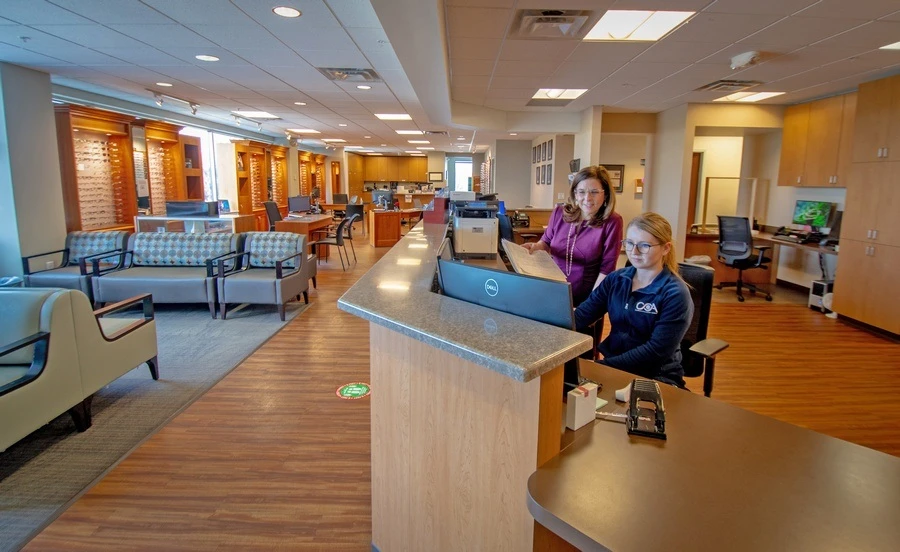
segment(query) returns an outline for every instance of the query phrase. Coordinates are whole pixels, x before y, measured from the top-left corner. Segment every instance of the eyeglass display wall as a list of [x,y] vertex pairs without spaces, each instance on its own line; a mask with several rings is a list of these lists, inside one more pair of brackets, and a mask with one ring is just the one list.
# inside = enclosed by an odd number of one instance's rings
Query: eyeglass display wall
[[269,196],[271,200],[277,203],[280,208],[284,206],[286,210],[288,190],[287,166],[287,149],[282,147],[273,147],[270,151],[270,179],[271,185],[269,191]]

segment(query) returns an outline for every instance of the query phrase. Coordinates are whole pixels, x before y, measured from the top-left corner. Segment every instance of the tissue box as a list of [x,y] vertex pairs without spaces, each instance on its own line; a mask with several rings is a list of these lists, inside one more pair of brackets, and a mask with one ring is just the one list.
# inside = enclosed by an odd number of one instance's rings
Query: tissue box
[[566,427],[573,430],[578,429],[595,419],[596,401],[598,388],[596,384],[592,383],[585,383],[568,392],[567,397],[566,420]]

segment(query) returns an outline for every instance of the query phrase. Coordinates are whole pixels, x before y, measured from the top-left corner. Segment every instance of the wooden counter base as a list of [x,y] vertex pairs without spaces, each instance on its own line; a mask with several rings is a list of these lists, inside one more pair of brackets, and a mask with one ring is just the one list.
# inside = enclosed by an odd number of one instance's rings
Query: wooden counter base
[[401,238],[401,215],[400,211],[385,211],[373,210],[369,212],[369,229],[368,234],[370,244],[375,247],[390,247],[396,244]]

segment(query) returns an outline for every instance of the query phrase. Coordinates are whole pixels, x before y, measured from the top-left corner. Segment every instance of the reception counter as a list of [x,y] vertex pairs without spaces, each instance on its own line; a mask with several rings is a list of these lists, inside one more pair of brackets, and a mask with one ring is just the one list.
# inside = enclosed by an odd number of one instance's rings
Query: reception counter
[[252,231],[256,230],[256,217],[252,215],[242,215],[234,213],[225,213],[216,217],[200,216],[168,216],[164,215],[154,216],[135,216],[135,232],[151,232],[162,231],[179,232],[198,233],[223,232],[236,233]]
[[562,363],[591,348],[590,337],[432,293],[437,251],[446,232],[447,224],[419,223],[338,300],[339,308],[370,321],[373,545],[380,550],[531,550],[535,525],[526,505],[527,479],[537,468],[559,453],[562,422]]

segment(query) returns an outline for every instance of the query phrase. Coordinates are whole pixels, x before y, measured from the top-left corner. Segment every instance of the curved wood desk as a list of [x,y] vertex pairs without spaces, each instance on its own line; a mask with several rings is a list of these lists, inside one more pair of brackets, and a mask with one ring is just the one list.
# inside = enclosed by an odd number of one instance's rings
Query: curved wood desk
[[[528,483],[529,509],[539,523],[581,550],[674,550],[709,551],[776,550],[807,551],[836,550],[897,550],[900,545],[900,459],[892,456],[756,414],[668,386],[661,386],[666,409],[667,441],[628,436],[624,424],[600,420],[575,432],[574,442],[533,474]],[[592,363],[582,363],[583,374],[605,384],[601,396],[612,401],[615,390],[628,384],[634,376]],[[572,549],[564,544],[544,549]]]

